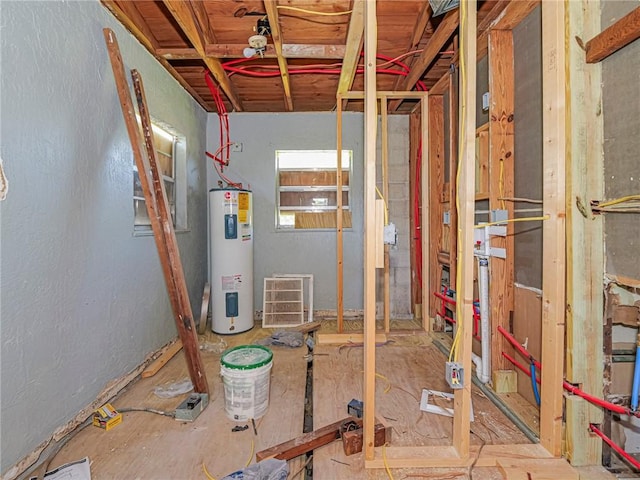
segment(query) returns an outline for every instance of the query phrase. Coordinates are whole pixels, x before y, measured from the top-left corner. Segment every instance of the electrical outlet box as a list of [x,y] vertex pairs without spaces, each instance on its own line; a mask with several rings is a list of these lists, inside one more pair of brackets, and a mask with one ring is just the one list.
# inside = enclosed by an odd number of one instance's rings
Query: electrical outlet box
[[462,364],[458,362],[446,362],[445,367],[445,378],[451,389],[460,389],[464,387],[464,370]]
[[193,422],[206,407],[208,404],[208,395],[204,393],[193,393],[177,407],[175,411],[175,419],[181,421]]
[[450,213],[449,211],[445,211],[443,214],[443,224],[446,225],[450,225]]
[[383,238],[384,244],[391,245],[397,245],[397,233],[396,226],[392,223],[388,223],[390,224],[384,226],[383,234]]
[[482,109],[483,111],[487,111],[489,110],[489,106],[490,96],[489,92],[485,92],[482,96]]
[[234,152],[242,152],[243,150],[243,144],[240,142],[236,142],[231,144],[231,151]]

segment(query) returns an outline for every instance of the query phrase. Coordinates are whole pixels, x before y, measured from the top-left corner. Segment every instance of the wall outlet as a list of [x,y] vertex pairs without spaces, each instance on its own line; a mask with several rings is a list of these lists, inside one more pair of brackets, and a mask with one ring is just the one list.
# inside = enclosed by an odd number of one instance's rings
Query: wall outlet
[[445,378],[451,389],[462,389],[464,386],[464,372],[462,364],[458,362],[446,362],[445,367]]
[[243,150],[243,144],[240,142],[236,142],[231,145],[231,151],[234,152],[242,152]]

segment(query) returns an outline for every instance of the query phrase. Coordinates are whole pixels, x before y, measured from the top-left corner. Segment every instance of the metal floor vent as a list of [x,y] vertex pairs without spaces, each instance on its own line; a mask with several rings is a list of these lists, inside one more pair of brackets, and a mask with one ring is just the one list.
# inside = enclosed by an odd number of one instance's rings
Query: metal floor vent
[[271,328],[297,326],[304,323],[303,278],[264,278],[263,306],[263,328]]

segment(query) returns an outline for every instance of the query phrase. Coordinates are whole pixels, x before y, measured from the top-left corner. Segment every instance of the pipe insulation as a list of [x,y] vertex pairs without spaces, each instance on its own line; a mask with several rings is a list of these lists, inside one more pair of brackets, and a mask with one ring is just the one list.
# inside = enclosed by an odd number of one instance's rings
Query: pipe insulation
[[489,261],[487,257],[478,257],[479,261],[479,295],[480,311],[481,333],[481,340],[482,360],[480,368],[476,368],[476,373],[480,381],[484,384],[488,383],[491,378],[491,340],[489,310]]

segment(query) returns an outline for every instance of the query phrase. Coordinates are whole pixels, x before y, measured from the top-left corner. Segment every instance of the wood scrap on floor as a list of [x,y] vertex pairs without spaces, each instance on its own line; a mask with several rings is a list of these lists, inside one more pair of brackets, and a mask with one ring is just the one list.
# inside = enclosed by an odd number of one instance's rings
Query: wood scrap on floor
[[152,362],[145,369],[141,374],[142,378],[147,378],[153,376],[172,358],[182,349],[182,341],[178,338],[174,343],[170,345]]

